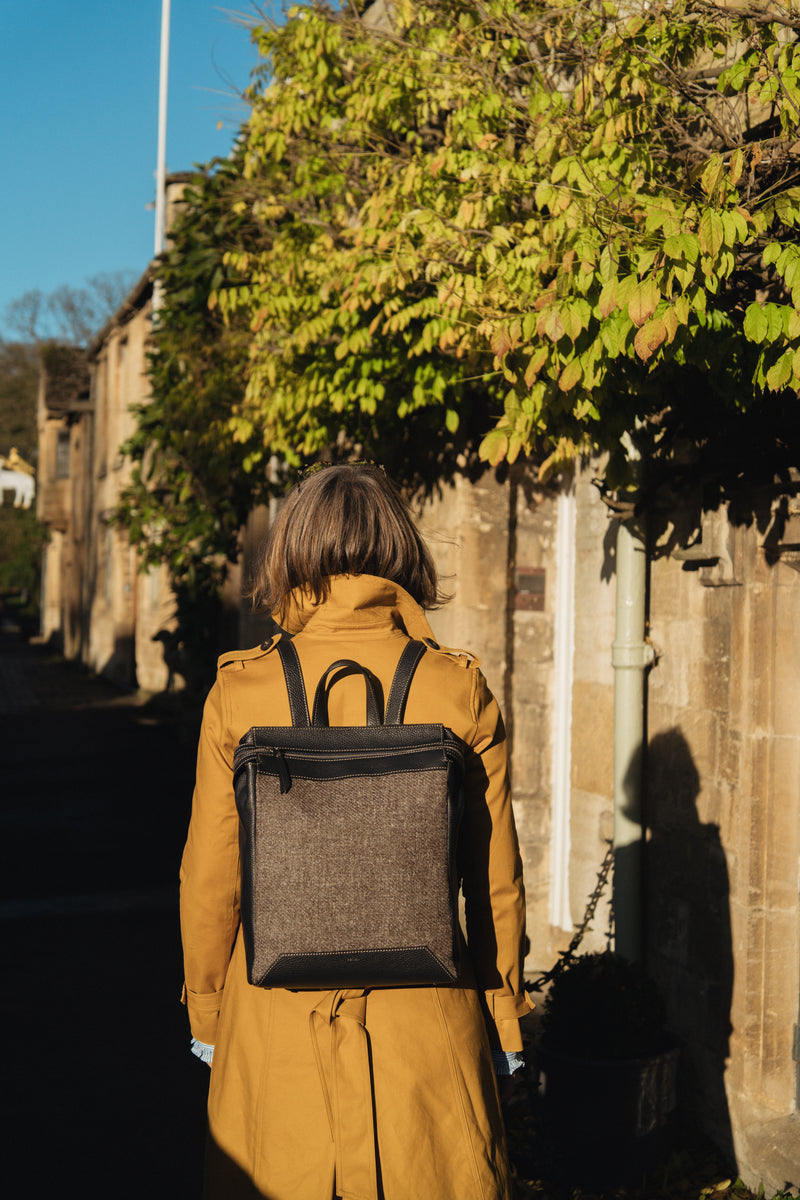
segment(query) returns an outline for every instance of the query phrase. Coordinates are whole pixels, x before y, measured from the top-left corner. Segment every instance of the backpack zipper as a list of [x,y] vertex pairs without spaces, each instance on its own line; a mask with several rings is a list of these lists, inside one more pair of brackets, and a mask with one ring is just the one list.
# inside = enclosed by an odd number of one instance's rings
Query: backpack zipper
[[[296,749],[290,746],[286,751],[294,758],[319,758],[321,754],[331,761],[345,761],[376,756],[382,757],[401,756],[409,753],[408,747],[400,747],[373,749],[368,748],[349,751],[325,751]],[[254,758],[266,753],[279,759],[279,772],[282,764],[288,774],[288,769],[284,757],[284,750],[278,747],[262,745],[237,747],[235,754],[235,769]],[[454,758],[464,758],[459,750],[445,743],[437,742],[428,744],[423,747],[417,746],[413,748],[415,752],[421,749],[437,750],[441,749],[446,756]]]
[[[277,760],[277,768],[281,794],[288,793],[291,788],[291,777],[282,750],[276,747],[269,747],[268,750]],[[249,760],[250,755],[246,756]]]

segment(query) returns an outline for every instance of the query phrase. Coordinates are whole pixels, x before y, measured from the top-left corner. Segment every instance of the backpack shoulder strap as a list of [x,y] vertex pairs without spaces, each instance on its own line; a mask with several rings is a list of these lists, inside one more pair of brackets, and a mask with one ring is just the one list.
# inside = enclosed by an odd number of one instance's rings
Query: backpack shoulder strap
[[419,661],[426,652],[426,647],[422,642],[412,640],[407,644],[402,653],[393,678],[386,706],[384,724],[388,725],[399,724],[403,722],[406,703],[412,679]]
[[297,651],[291,639],[287,637],[281,637],[277,644],[277,648],[282,664],[288,694],[292,724],[301,727],[310,727],[310,718],[304,681]]

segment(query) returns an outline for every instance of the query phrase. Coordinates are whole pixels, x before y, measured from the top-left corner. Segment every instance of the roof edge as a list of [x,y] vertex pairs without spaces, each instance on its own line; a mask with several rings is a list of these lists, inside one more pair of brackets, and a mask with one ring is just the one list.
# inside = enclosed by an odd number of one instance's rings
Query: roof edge
[[120,306],[95,336],[89,344],[86,351],[87,360],[91,361],[96,358],[103,344],[114,329],[125,323],[138,310],[142,307],[152,289],[154,272],[156,261],[151,260]]

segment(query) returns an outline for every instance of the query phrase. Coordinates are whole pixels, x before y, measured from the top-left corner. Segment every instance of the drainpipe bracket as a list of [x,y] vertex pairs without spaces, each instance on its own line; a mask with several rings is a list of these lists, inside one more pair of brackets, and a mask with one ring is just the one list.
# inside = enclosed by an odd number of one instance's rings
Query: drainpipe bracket
[[634,670],[643,670],[654,663],[656,657],[654,648],[651,644],[644,642],[630,644],[614,642],[612,646],[611,660],[613,669]]

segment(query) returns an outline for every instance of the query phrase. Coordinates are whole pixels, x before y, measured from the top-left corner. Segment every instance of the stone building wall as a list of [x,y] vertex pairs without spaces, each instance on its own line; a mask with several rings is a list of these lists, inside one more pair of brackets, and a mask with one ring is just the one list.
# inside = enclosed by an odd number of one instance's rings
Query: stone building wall
[[61,351],[81,360],[81,387],[73,384],[74,363],[61,363],[63,379],[55,372],[43,374],[39,403],[39,491],[37,513],[51,534],[44,557],[41,634],[59,641],[67,658],[77,658],[122,685],[156,692],[178,681],[172,669],[170,633],[174,625],[174,600],[165,570],[140,574],[138,557],[112,519],[119,497],[130,476],[130,464],[122,457],[121,446],[135,429],[130,406],[148,400],[146,357],[151,321],[151,283],[146,271],[116,315],[98,335],[89,351]]
[[[150,328],[149,302],[131,306],[129,318],[108,328],[92,349],[91,358],[94,429],[92,492],[89,511],[88,576],[92,582],[89,599],[90,635],[86,658],[89,667],[129,686],[136,680],[136,626],[148,614],[137,611],[140,598],[147,604],[148,594],[140,596],[136,557],[123,533],[110,521],[130,470],[119,449],[135,427],[129,406],[146,400],[150,390],[146,374],[145,347]],[[153,657],[158,661],[159,649],[155,644]]]
[[697,1112],[713,1126],[718,1142],[733,1147],[741,1170],[756,1182],[762,1173],[765,1142],[772,1141],[770,1186],[800,1181],[800,1120],[797,1115],[798,976],[800,972],[800,727],[797,716],[800,695],[800,575],[781,555],[781,545],[800,543],[800,515],[791,516],[775,548],[764,542],[770,516],[768,496],[751,524],[727,527],[731,563],[724,580],[710,568],[658,557],[651,567],[650,621],[660,659],[649,680],[649,741],[646,767],[649,838],[646,850],[649,889],[648,935],[651,963],[667,991],[674,1030],[686,1045],[683,1082]]
[[[592,470],[579,470],[576,481],[575,584],[575,660],[572,715],[572,763],[570,892],[573,920],[581,921],[613,831],[614,673],[611,663],[611,647],[614,639],[616,591],[614,552],[615,527],[592,482]],[[608,895],[599,908],[594,926],[586,940],[588,950],[604,949],[608,915]]]
[[48,528],[49,538],[43,550],[41,593],[41,634],[58,642],[68,657],[80,657],[85,623],[82,614],[82,570],[85,540],[84,513],[90,466],[92,416],[88,369],[82,352],[69,346],[46,352],[41,372],[37,403],[38,466],[37,475],[37,518]]
[[490,686],[502,704],[508,665],[508,643],[506,625],[508,578],[509,512],[509,489],[499,484],[489,475],[473,485],[461,479],[443,487],[437,496],[418,507],[415,515],[437,563],[443,589],[452,596],[447,604],[428,615],[437,640],[443,645],[467,649],[478,655]]
[[[487,472],[476,485],[460,479],[421,506],[419,522],[454,599],[429,617],[438,640],[444,645],[466,648],[476,653],[504,714],[509,737],[515,810],[525,863],[530,949],[527,966],[530,976],[550,966],[583,913],[611,836],[613,689],[610,649],[614,634],[614,577],[605,544],[609,520],[588,475],[579,473],[572,486],[574,534],[569,592],[566,664],[556,662],[555,635],[558,609],[565,607],[559,571],[571,568],[557,558],[559,507],[557,490],[544,491],[526,470],[514,468],[503,484]],[[554,687],[567,687],[567,735],[572,744],[561,789],[554,757]],[[601,946],[606,909],[600,908],[596,935],[587,938],[590,949]],[[565,835],[554,847],[554,824],[562,823]]]
[[[39,399],[39,481],[37,513],[51,534],[43,565],[41,634],[60,641],[67,657],[79,659],[123,686],[153,691],[180,685],[174,636],[175,604],[166,570],[139,571],[139,558],[111,519],[131,471],[120,449],[136,427],[130,406],[148,401],[147,353],[152,321],[152,263],[86,351],[62,347],[47,355],[55,360],[52,371],[43,373]],[[167,218],[171,224],[193,171],[170,176],[167,182]],[[56,468],[58,439],[69,438],[68,472]]]
[[[682,1047],[682,1087],[685,1109],[733,1156],[746,1181],[775,1188],[800,1179],[800,1135],[795,1048],[800,1005],[800,647],[800,576],[800,507],[795,500],[765,498],[750,524],[733,525],[723,512],[701,526],[690,514],[676,514],[665,545],[651,547],[646,629],[658,655],[646,681],[644,776],[643,916],[646,958],[666,994],[671,1028]],[[475,487],[461,480],[422,506],[420,523],[455,597],[430,619],[439,641],[477,651],[509,725],[515,805],[526,872],[530,950],[526,966],[529,978],[551,965],[584,911],[613,831],[615,571],[616,528],[586,468],[563,491],[544,492],[523,469],[514,468],[502,485],[487,473]],[[554,744],[565,735],[556,695],[568,686],[569,781],[563,791]],[[603,901],[583,949],[603,948],[609,906]],[[572,558],[558,550],[560,523],[572,538]],[[567,621],[569,653],[559,650],[559,624]],[[686,559],[680,543],[695,542]]]

